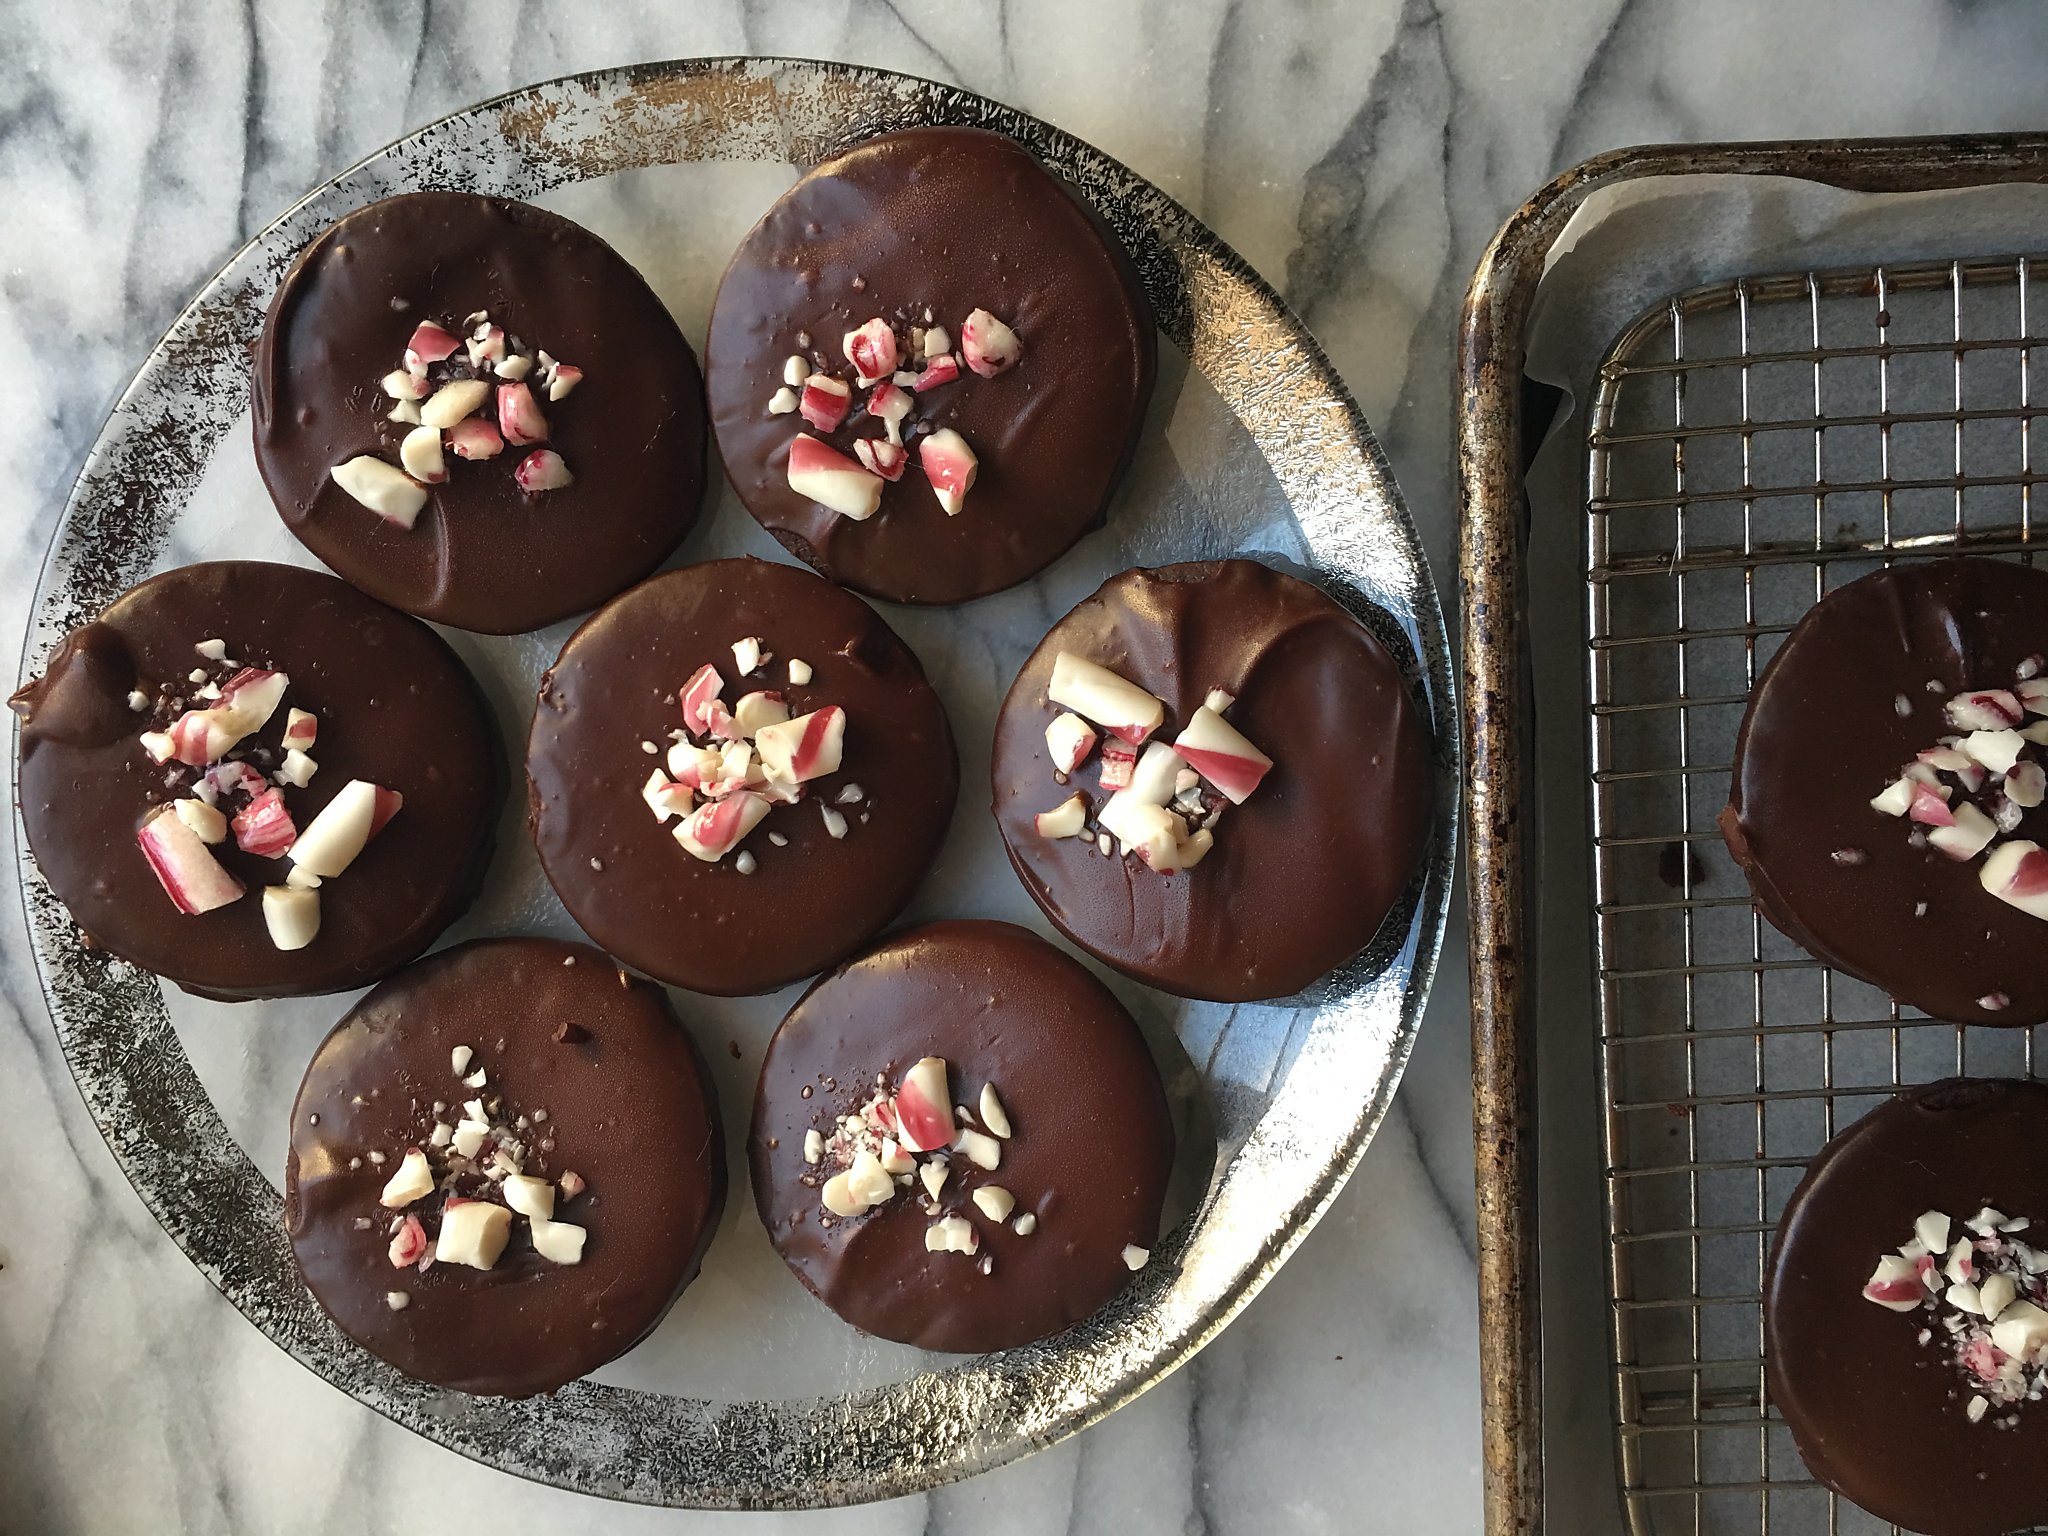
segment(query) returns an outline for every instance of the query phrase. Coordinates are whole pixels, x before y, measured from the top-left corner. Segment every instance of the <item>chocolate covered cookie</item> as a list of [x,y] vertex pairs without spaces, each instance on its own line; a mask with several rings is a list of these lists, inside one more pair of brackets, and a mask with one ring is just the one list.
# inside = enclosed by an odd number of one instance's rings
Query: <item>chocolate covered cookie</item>
[[338,991],[367,985],[420,953],[475,900],[491,851],[505,783],[497,738],[476,683],[434,631],[322,572],[248,561],[183,566],[137,585],[57,646],[43,675],[19,691],[21,808],[30,846],[47,881],[91,942],[202,995],[230,1000]]
[[1973,1023],[2032,1024],[2048,1019],[2048,978],[2037,960],[2048,933],[2048,826],[2042,806],[2048,776],[2048,574],[1999,560],[1968,558],[1899,565],[1870,574],[1829,594],[1799,621],[1757,681],[1738,735],[1730,797],[1719,826],[1765,917],[1818,957],[1939,1018]]
[[1047,916],[1076,943],[1128,975],[1183,996],[1233,1002],[1295,994],[1366,946],[1415,872],[1429,835],[1432,788],[1429,742],[1396,662],[1361,624],[1313,586],[1252,561],[1235,560],[1130,571],[1113,578],[1053,627],[1013,682],[998,717],[992,767],[994,811],[1014,869]]
[[373,990],[340,1022],[315,1053],[293,1107],[284,1212],[295,1259],[313,1296],[346,1334],[408,1376],[466,1392],[517,1397],[552,1391],[625,1352],[652,1330],[696,1272],[724,1204],[725,1174],[717,1108],[691,1043],[658,987],[632,977],[592,947],[537,939],[476,940],[423,960]]
[[865,603],[796,566],[737,558],[664,572],[605,606],[573,635],[542,682],[527,755],[532,830],[547,877],[586,933],[629,964],[677,985],[724,996],[761,992],[813,974],[845,957],[900,912],[938,852],[957,792],[957,758],[943,708],[911,651]]
[[974,128],[922,128],[884,135],[823,161],[784,195],[740,245],[716,295],[706,352],[710,412],[729,476],[746,507],[786,548],[833,580],[882,599],[925,604],[958,603],[1026,580],[1100,523],[1133,451],[1151,393],[1157,356],[1153,317],[1126,255],[1081,196],[1012,140]]
[[590,608],[657,567],[695,523],[704,484],[703,393],[694,355],[662,303],[635,270],[590,231],[538,207],[464,192],[420,192],[384,199],[343,218],[306,247],[278,287],[256,349],[253,403],[256,462],[286,525],[320,559],[367,593],[426,618],[480,632],[517,633]]
[[1904,1092],[1837,1135],[1813,1161],[1779,1220],[1763,1291],[1769,1395],[1816,1478],[1876,1516],[1929,1536],[1993,1536],[2048,1520],[2048,1287],[2048,1087],[2027,1081],[1954,1079]]
[[1099,1309],[1150,1259],[1175,1150],[1161,1077],[1131,1016],[1085,968],[1026,930],[998,922],[935,922],[897,935],[815,984],[780,1025],[764,1058],[749,1144],[757,1209],[778,1251],[803,1283],[842,1318],[867,1333],[932,1350],[981,1353],[1045,1338]]

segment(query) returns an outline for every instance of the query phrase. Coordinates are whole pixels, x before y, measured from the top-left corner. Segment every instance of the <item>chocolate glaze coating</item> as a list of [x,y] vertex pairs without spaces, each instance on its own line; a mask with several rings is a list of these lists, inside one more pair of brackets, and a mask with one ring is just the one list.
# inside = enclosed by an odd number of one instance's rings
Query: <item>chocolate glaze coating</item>
[[[255,352],[254,439],[258,466],[286,525],[313,553],[362,590],[423,617],[483,633],[518,633],[587,609],[656,568],[686,535],[698,515],[705,478],[702,388],[694,354],[664,306],[635,270],[594,234],[555,214],[522,203],[459,192],[422,192],[387,198],[343,218],[306,247],[277,289]],[[448,460],[449,473],[411,529],[401,529],[359,504],[332,482],[331,467],[368,452],[394,463],[406,426],[388,422],[378,380],[400,365],[412,329],[423,319],[454,327],[479,309],[526,344],[584,368],[584,380],[560,403],[535,392],[556,448],[576,478],[571,486],[528,497],[517,488],[512,470],[529,449],[510,446],[490,461]]]
[[[922,604],[958,603],[1013,585],[1042,569],[1102,521],[1140,431],[1157,365],[1152,313],[1126,254],[1080,195],[1009,138],[974,128],[920,128],[881,136],[822,162],[783,196],[742,243],[718,289],[705,352],[712,421],[729,476],[747,508],[786,548],[834,580],[878,598]],[[1019,364],[991,380],[971,374],[921,395],[912,421],[958,430],[979,457],[979,476],[958,516],[946,516],[918,462],[883,490],[880,511],[865,523],[847,519],[800,496],[787,485],[787,447],[806,422],[765,410],[793,353],[851,381],[842,336],[875,316],[922,321],[925,309],[959,349],[962,320],[985,307],[1016,330],[1024,350]],[[881,435],[856,391],[854,410],[828,441],[851,457],[855,437]]]
[[[91,941],[200,995],[229,1000],[334,992],[364,986],[420,954],[475,899],[489,861],[505,785],[499,744],[480,690],[453,651],[431,629],[322,572],[257,561],[185,566],[140,583],[60,644],[43,675],[13,696],[20,724],[20,796],[29,843],[47,880]],[[129,691],[181,683],[200,660],[193,646],[220,637],[232,658],[287,671],[291,686],[272,719],[251,741],[275,748],[291,706],[318,716],[317,774],[306,788],[286,788],[285,802],[300,829],[352,778],[399,790],[404,808],[341,875],[322,884],[320,934],[304,950],[280,952],[269,939],[261,910],[260,887],[282,882],[290,863],[243,853],[231,837],[212,851],[249,888],[243,898],[206,914],[181,914],[166,895],[134,839],[151,810],[169,797],[166,767],[151,764],[137,737],[177,713],[138,714],[127,705]]]
[[[763,993],[838,962],[892,920],[914,893],[946,832],[957,792],[957,757],[944,709],[913,653],[866,604],[797,566],[736,558],[694,565],[658,575],[605,606],[572,636],[542,681],[528,748],[529,820],[545,873],[571,913],[591,937],[629,964],[677,985],[719,995]],[[706,662],[720,668],[727,705],[752,687],[779,691],[795,716],[835,703],[848,715],[841,772],[813,782],[799,805],[775,807],[742,845],[759,861],[753,874],[739,874],[733,853],[714,865],[690,857],[642,800],[641,788],[660,759],[643,753],[643,740],[665,748],[682,719],[676,691]],[[732,643],[758,635],[774,659],[743,688],[736,683]],[[831,803],[849,822],[843,840],[828,835],[820,806]],[[791,658],[809,662],[813,680],[801,686],[786,681]],[[835,804],[847,784],[864,790],[858,804]],[[789,839],[783,848],[768,842],[771,831]]]
[[[973,1353],[1008,1348],[1048,1336],[1095,1312],[1131,1279],[1122,1249],[1154,1247],[1175,1145],[1162,1080],[1136,1024],[1108,990],[1081,965],[1023,928],[1000,922],[954,920],[908,929],[819,981],[784,1019],[765,1055],[748,1146],[757,1208],[778,1251],[807,1288],[849,1323],[870,1334],[933,1350]],[[973,1108],[985,1083],[994,1083],[1012,1125],[998,1169],[987,1173],[956,1155],[939,1198],[941,1213],[966,1216],[981,1234],[977,1255],[926,1252],[925,1190],[917,1183],[857,1218],[832,1219],[819,1202],[825,1167],[812,1168],[802,1157],[807,1129],[829,1135],[840,1115],[857,1111],[883,1073],[893,1088],[907,1068],[926,1054],[945,1058],[955,1102]],[[1039,1225],[1027,1236],[990,1220],[972,1203],[971,1191],[985,1184],[1007,1189]],[[990,1275],[977,1268],[982,1255],[994,1260]]]
[[1769,1394],[1814,1476],[1873,1514],[1929,1536],[1989,1536],[2048,1520],[2048,1404],[2022,1403],[2013,1429],[1969,1423],[1963,1409],[1971,1393],[1963,1374],[1934,1346],[1915,1342],[1925,1314],[1899,1314],[1864,1300],[1860,1293],[1878,1259],[1909,1241],[1918,1215],[1938,1209],[1960,1222],[1985,1205],[2040,1223],[2048,1212],[2048,1085],[2025,1081],[1952,1079],[1904,1092],[1837,1135],[1814,1159],[1779,1220],[1763,1292]]
[[[630,976],[598,949],[550,940],[510,938],[472,941],[423,960],[369,993],[329,1034],[310,1063],[293,1108],[285,1212],[295,1260],[309,1289],[343,1332],[408,1376],[472,1393],[518,1397],[555,1390],[621,1354],[649,1334],[696,1272],[724,1205],[725,1171],[717,1108],[695,1050],[659,987]],[[530,1133],[525,1171],[553,1180],[572,1169],[587,1181],[586,1193],[557,1201],[554,1218],[588,1230],[582,1263],[560,1266],[535,1253],[523,1218],[494,1269],[436,1263],[423,1274],[391,1266],[381,1190],[407,1146],[424,1144],[435,1100],[457,1105],[478,1093],[452,1073],[451,1051],[467,1044],[510,1111],[547,1115]],[[439,1224],[439,1193],[408,1206],[433,1239]],[[391,1310],[385,1295],[398,1289],[411,1297],[404,1310]],[[390,1159],[380,1168],[366,1160],[373,1149]],[[580,1033],[554,1038],[564,1022]]]
[[[2048,925],[1990,896],[1980,885],[1981,857],[1963,863],[1909,844],[1910,823],[1875,811],[1867,802],[1896,779],[1903,764],[1953,730],[1942,718],[1942,699],[1961,690],[2010,686],[2019,661],[2048,649],[2048,573],[1988,558],[1963,558],[1895,566],[1833,591],[1801,619],[1758,679],[1738,735],[1730,797],[1719,826],[1765,917],[1818,957],[1941,1019],[2012,1026],[2048,1020],[2048,977],[2039,961]],[[2015,836],[2048,843],[2048,808],[2025,811]],[[1997,991],[2008,996],[2008,1007],[1988,1011],[1977,1000]],[[1859,849],[1863,862],[1844,865],[1834,853]],[[1902,695],[1912,708],[1901,718],[1895,704]]]
[[[1233,1002],[1282,997],[1299,991],[1365,947],[1412,877],[1429,836],[1433,793],[1428,739],[1395,661],[1363,627],[1317,588],[1253,561],[1233,560],[1129,571],[1112,578],[1053,627],[1014,680],[998,717],[992,767],[994,810],[1014,870],[1048,917],[1076,943],[1125,974],[1183,996]],[[1168,715],[1156,738],[1170,741],[1212,688],[1237,696],[1227,718],[1276,764],[1245,804],[1224,809],[1211,853],[1194,869],[1162,878],[1131,857],[1104,859],[1090,838],[1042,839],[1032,820],[1078,790],[1099,810],[1099,752],[1063,787],[1054,778],[1043,732],[1060,710],[1046,701],[1054,660],[1062,649],[1104,665],[1164,700]]]

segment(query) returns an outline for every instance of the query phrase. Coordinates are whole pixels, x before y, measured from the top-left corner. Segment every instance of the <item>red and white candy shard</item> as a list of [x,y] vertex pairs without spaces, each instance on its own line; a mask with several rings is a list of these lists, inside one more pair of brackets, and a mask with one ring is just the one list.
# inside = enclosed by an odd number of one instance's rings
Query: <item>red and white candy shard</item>
[[2013,839],[2001,843],[1988,855],[1980,869],[1979,878],[1984,889],[1995,897],[2037,918],[2048,920],[2048,852],[2035,843],[2024,839]]
[[743,840],[767,814],[770,802],[759,795],[743,790],[699,807],[676,826],[674,835],[679,844],[701,862],[717,862]]
[[457,422],[447,430],[449,450],[462,459],[472,461],[493,458],[503,450],[504,440],[496,428],[483,418],[472,417]]
[[324,879],[340,876],[403,803],[399,792],[361,780],[351,780],[323,807],[287,850],[296,868]]
[[293,708],[288,711],[286,725],[279,744],[286,750],[303,750],[311,748],[316,743],[318,726],[317,716],[305,710]]
[[961,327],[961,348],[968,367],[982,377],[994,377],[1015,364],[1022,357],[1021,341],[1010,327],[987,310],[978,308],[971,312]]
[[1128,787],[1132,781],[1137,760],[1136,750],[1120,742],[1110,742],[1103,745],[1099,773],[1099,785],[1105,790],[1120,791]]
[[853,460],[807,434],[799,434],[790,445],[787,468],[787,481],[793,491],[846,517],[863,522],[879,510],[883,481]]
[[1973,805],[1965,803],[1952,808],[1952,822],[1948,825],[1935,825],[1928,835],[1928,842],[1949,857],[1960,862],[1973,858],[1989,844],[1997,832],[1996,824]]
[[1194,713],[1174,744],[1188,763],[1235,804],[1241,804],[1255,790],[1272,766],[1272,760],[1216,712],[1205,705]]
[[358,503],[400,527],[411,528],[428,499],[426,490],[401,470],[372,455],[360,455],[332,468],[330,474],[337,485]]
[[2003,774],[2017,762],[2027,743],[2017,730],[2000,728],[1973,731],[1964,737],[1960,746],[1960,751],[1993,774]]
[[429,321],[418,324],[407,345],[405,361],[408,367],[442,361],[451,356],[461,344],[461,339],[434,322]]
[[948,354],[942,354],[928,359],[924,369],[917,374],[911,386],[914,392],[919,394],[957,381],[961,372],[960,365],[954,357]]
[[497,422],[499,431],[508,444],[522,446],[545,441],[548,436],[547,423],[528,385],[524,383],[502,385],[497,391]]
[[573,483],[574,478],[560,455],[550,449],[538,449],[524,457],[514,470],[515,481],[523,492],[533,494],[561,489]]
[[1941,827],[1953,825],[1954,814],[1947,802],[1951,792],[1945,787],[1932,787],[1915,781],[1908,813],[1911,820],[1930,826]]
[[426,1257],[428,1245],[423,1226],[416,1216],[407,1215],[389,1243],[388,1260],[394,1268],[406,1268]]
[[157,762],[172,757],[193,767],[204,767],[218,760],[248,735],[262,728],[274,713],[289,683],[288,674],[264,669],[243,668],[222,687],[220,698],[206,710],[186,710],[166,733],[144,733],[143,746]]
[[804,379],[799,402],[799,410],[807,423],[820,432],[831,433],[842,424],[851,407],[851,386],[846,382],[824,374],[813,374]]
[[957,515],[963,508],[966,495],[974,484],[978,471],[978,460],[964,438],[951,428],[944,428],[925,437],[919,447],[920,461],[943,510],[949,515]]
[[1139,756],[1129,783],[1121,793],[1129,800],[1164,806],[1174,798],[1179,774],[1188,766],[1174,746],[1156,740],[1147,744]]
[[701,791],[719,778],[722,772],[722,755],[717,749],[694,746],[686,742],[676,742],[669,750],[666,760],[670,776],[686,788]]
[[870,320],[856,330],[845,334],[842,341],[843,352],[856,371],[863,387],[887,378],[894,373],[899,357],[897,337],[887,321],[879,317]]
[[424,484],[440,484],[448,478],[440,430],[421,425],[408,433],[400,445],[400,461],[407,475]]
[[2043,803],[2044,794],[2048,794],[2048,773],[2039,762],[2028,761],[2016,763],[2007,773],[2004,785],[2004,793],[2016,805],[2022,808],[2032,808]]
[[[707,663],[699,668],[686,683],[679,698],[685,728],[695,735],[707,735],[711,733],[712,717],[710,707],[719,700],[723,686],[722,679],[715,667]],[[671,770],[679,778],[683,777],[671,761]]]
[[250,855],[268,858],[282,857],[292,846],[297,834],[292,818],[279,790],[271,787],[258,795],[233,818],[232,827],[237,846]]
[[1039,837],[1050,839],[1070,838],[1079,835],[1084,830],[1087,808],[1086,800],[1077,792],[1053,810],[1037,814],[1033,820]]
[[474,365],[503,358],[507,350],[506,335],[502,328],[491,324],[486,320],[475,328],[465,345],[468,360]]
[[559,401],[571,392],[584,378],[584,370],[577,366],[564,363],[556,363],[551,366],[548,376],[548,397],[550,402]]
[[241,881],[220,865],[203,841],[169,806],[162,807],[137,833],[137,841],[152,870],[179,912],[190,914],[206,913],[239,899],[246,891]]
[[1098,741],[1097,733],[1079,716],[1071,712],[1063,712],[1046,727],[1047,748],[1056,772],[1071,775],[1086,759]]
[[1185,830],[1179,818],[1162,806],[1135,797],[1127,790],[1112,796],[1098,812],[1097,822],[1120,841],[1127,852],[1134,852],[1156,872],[1166,873],[1178,868],[1177,849]]
[[947,1077],[948,1071],[945,1059],[927,1056],[914,1063],[906,1073],[894,1099],[900,1143],[911,1152],[930,1152],[950,1148],[954,1140],[955,1124]]
[[491,396],[492,386],[487,381],[476,379],[464,379],[445,382],[420,408],[422,425],[442,429],[449,429],[484,406]]
[[401,369],[387,374],[380,381],[380,386],[385,394],[402,403],[407,403],[425,399],[431,390],[424,378]]
[[755,746],[770,777],[793,785],[837,772],[842,759],[846,719],[844,710],[835,705],[762,728],[755,737]]
[[1993,730],[2016,726],[2022,722],[2025,711],[2018,697],[2010,689],[1972,690],[1954,695],[1944,703],[1944,716],[1951,725],[1962,731]]
[[910,393],[893,383],[879,383],[871,392],[867,402],[867,409],[870,414],[884,423],[889,442],[901,445],[901,423],[910,412],[913,403]]
[[908,466],[908,449],[893,441],[861,438],[854,443],[855,453],[860,465],[885,481],[893,483],[901,479]]
[[1048,701],[1073,711],[1132,745],[1141,747],[1164,720],[1164,702],[1101,665],[1064,651],[1057,654],[1048,688]]

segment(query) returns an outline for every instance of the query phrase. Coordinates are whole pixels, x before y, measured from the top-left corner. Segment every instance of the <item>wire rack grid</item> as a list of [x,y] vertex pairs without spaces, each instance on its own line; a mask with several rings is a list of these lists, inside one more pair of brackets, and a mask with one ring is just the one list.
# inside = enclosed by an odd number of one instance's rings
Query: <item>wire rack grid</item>
[[1829,1137],[1901,1086],[1955,1073],[2034,1075],[2034,1032],[1938,1024],[1816,961],[1759,917],[1716,829],[1741,716],[1753,681],[1800,614],[1829,591],[1887,562],[1966,551],[2030,562],[2036,470],[2030,431],[2048,399],[2048,340],[2030,322],[2048,315],[2048,258],[1927,263],[1744,279],[1676,295],[1621,334],[1601,368],[1589,429],[1587,639],[1593,866],[1615,1420],[1624,1508],[1633,1531],[1843,1536],[1891,1530],[1812,1482],[1764,1391],[1760,1293],[1773,1223],[1809,1159]]

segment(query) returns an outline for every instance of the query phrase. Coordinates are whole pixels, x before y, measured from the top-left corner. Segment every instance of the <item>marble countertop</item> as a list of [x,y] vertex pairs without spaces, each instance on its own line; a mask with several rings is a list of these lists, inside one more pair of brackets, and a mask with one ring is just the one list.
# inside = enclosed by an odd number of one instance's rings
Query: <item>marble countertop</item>
[[[2033,128],[2048,14],[2028,0],[1829,0],[1808,6],[1632,0],[1536,7],[1491,0],[1190,0],[1168,5],[892,3],[365,7],[157,0],[102,7],[87,26],[69,9],[9,0],[0,9],[12,58],[0,81],[0,634],[20,634],[37,569],[67,487],[114,396],[179,307],[227,254],[315,183],[413,126],[507,87],[578,69],[687,54],[782,53],[874,64],[949,80],[1017,104],[1094,142],[1186,202],[1274,282],[1316,331],[1378,430],[1448,591],[1454,522],[1452,328],[1472,263],[1502,218],[1551,173],[1597,150],[1651,140]],[[1003,1532],[1469,1531],[1479,1523],[1468,1053],[1460,925],[1395,1108],[1346,1191],[1277,1279],[1194,1363],[1093,1431],[1023,1462],[934,1494],[829,1515],[692,1515],[604,1505],[483,1470],[390,1426],[298,1367],[242,1320],[180,1256],[130,1191],[83,1111],[53,1039],[16,914],[0,918],[0,1522],[7,1531],[358,1532],[457,1518],[503,1532],[758,1529]]]

